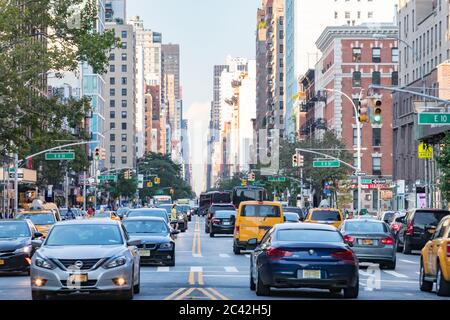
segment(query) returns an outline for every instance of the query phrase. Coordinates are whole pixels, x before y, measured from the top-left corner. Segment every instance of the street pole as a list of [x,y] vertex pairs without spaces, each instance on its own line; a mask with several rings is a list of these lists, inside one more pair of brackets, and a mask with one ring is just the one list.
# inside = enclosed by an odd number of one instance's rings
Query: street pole
[[65,184],[65,207],[68,208],[69,208],[68,198],[69,194],[69,181],[68,172],[68,168],[66,167]]
[[301,199],[300,204],[301,208],[304,208],[304,204],[303,189],[303,168],[301,168],[300,171],[300,191]]
[[86,182],[87,176],[86,171],[84,171],[83,186],[83,210],[86,211],[86,195],[87,197],[86,190]]
[[18,155],[16,152],[14,155],[14,166],[15,170],[14,177],[14,190],[15,194],[14,201],[14,215],[17,214],[18,210],[18,200],[19,195],[18,184]]

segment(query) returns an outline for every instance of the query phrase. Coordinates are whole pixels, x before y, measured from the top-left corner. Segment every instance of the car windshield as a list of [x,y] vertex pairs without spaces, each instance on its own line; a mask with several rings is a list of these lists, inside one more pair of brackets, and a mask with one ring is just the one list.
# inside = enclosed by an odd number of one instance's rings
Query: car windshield
[[333,210],[319,210],[317,211],[313,211],[311,214],[311,220],[320,221],[341,221],[341,217],[339,211]]
[[25,237],[29,237],[31,236],[30,231],[28,227],[26,222],[7,222],[3,223],[0,223],[0,238],[14,238]]
[[288,207],[286,207],[282,209],[286,212],[290,212],[300,214],[302,213],[302,209],[298,208]]
[[393,212],[386,212],[383,217],[384,222],[385,221],[389,221],[394,217],[395,213]]
[[297,213],[291,212],[284,212],[284,216],[285,216],[287,221],[299,221],[299,218]]
[[52,225],[56,223],[55,216],[51,213],[37,213],[29,214],[25,213],[21,213],[16,216],[16,219],[23,220],[28,219],[32,221],[34,225]]
[[185,205],[177,205],[177,213],[188,212],[190,208],[189,206]]
[[108,212],[97,212],[99,213],[95,213],[94,217],[97,218],[110,218],[110,213]]
[[450,211],[423,211],[421,210],[416,212],[414,216],[414,223],[428,226],[429,225],[437,226],[444,216],[450,215]]
[[213,215],[217,218],[223,218],[228,219],[232,217],[230,216],[235,216],[236,212],[234,210],[232,211],[215,211],[217,212]]
[[119,245],[124,243],[118,225],[102,225],[100,224],[96,225],[92,224],[92,225],[81,224],[79,225],[56,225],[50,233],[45,243],[46,246],[85,246],[100,245],[104,246],[111,245]]
[[388,231],[386,227],[383,223],[372,222],[366,221],[347,221],[345,224],[344,229],[346,233],[385,233]]
[[168,228],[165,222],[163,221],[144,221],[146,220],[136,221],[132,220],[132,221],[128,220],[123,223],[128,233],[133,234],[145,234],[149,233],[156,234],[168,233]]
[[167,211],[167,213],[171,213],[171,212],[173,205],[160,205],[157,207],[163,209]]
[[158,217],[162,218],[166,220],[167,218],[167,212],[163,210],[138,210],[134,211],[130,211],[128,214],[128,217]]
[[310,229],[288,229],[284,230],[278,230],[276,239],[279,241],[307,242],[318,242],[323,243],[325,242],[342,243],[343,239],[339,232],[335,231],[320,230]]
[[241,214],[242,217],[281,217],[280,207],[273,205],[244,205]]

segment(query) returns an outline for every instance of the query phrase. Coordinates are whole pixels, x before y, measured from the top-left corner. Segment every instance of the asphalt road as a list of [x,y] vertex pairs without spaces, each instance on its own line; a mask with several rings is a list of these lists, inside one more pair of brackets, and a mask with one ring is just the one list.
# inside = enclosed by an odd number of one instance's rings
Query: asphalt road
[[[218,236],[211,238],[204,231],[204,218],[194,217],[186,233],[180,233],[176,242],[176,267],[141,267],[141,293],[135,296],[135,300],[258,300],[279,299],[283,300],[296,299],[339,299],[343,296],[339,294],[334,295],[325,290],[304,289],[286,290],[275,290],[272,297],[258,297],[249,288],[249,254],[234,255],[232,251],[232,236]],[[419,251],[412,255],[398,254],[396,271],[380,270],[376,267],[360,268],[360,294],[358,300],[425,300],[450,299],[438,297],[435,293],[425,293],[420,291],[418,282],[419,274]],[[31,299],[28,276],[0,276],[0,300],[24,300]]]

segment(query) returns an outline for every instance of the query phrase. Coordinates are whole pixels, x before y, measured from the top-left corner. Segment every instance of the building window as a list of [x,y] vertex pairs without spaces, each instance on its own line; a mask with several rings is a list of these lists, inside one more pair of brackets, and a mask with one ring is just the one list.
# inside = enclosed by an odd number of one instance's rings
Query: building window
[[110,96],[115,96],[115,90],[116,89],[112,88],[110,90]]
[[353,145],[356,146],[357,144],[357,128],[353,128]]
[[123,49],[127,49],[127,43],[126,42],[122,42],[121,44],[121,48]]
[[121,160],[122,164],[127,164],[127,157],[125,156],[120,158],[122,159]]
[[334,13],[335,19],[338,19],[338,13],[336,10]]
[[115,100],[110,100],[110,106],[111,108],[115,108]]
[[127,108],[127,100],[122,100],[121,103],[122,108]]
[[380,147],[381,145],[381,128],[373,128],[373,146],[376,147]]
[[115,129],[116,125],[115,127],[115,122],[111,122],[110,125],[110,129]]
[[350,19],[351,17],[351,16],[350,12],[346,11],[345,14],[345,19]]
[[372,62],[376,63],[380,63],[381,61],[381,48],[377,47],[378,48],[373,48],[372,51]]
[[115,118],[115,111],[110,111],[110,118],[113,119]]
[[282,110],[284,109],[284,105],[283,101],[279,101],[279,109]]
[[121,148],[121,152],[127,152],[127,145],[122,145]]
[[127,38],[127,31],[122,31],[121,34],[122,39],[123,38]]
[[398,84],[399,76],[397,71],[394,71],[393,73],[392,71],[391,80],[393,86],[398,86]]
[[113,73],[114,71],[115,73],[115,65],[110,65],[109,72]]
[[377,175],[377,176],[381,175],[381,158],[379,157],[373,157],[372,162],[373,171],[373,175]]
[[352,61],[355,62],[361,62],[362,53],[361,48],[353,48],[352,57]]
[[115,145],[110,145],[110,152],[113,153],[116,151]]
[[114,53],[110,53],[109,57],[109,61],[114,61],[115,59],[115,54]]
[[127,61],[127,53],[122,53],[121,56],[122,61]]
[[116,157],[115,156],[111,156],[110,158],[110,162],[111,164],[115,164],[116,162]]
[[280,87],[279,92],[280,96],[283,96],[284,94],[284,87]]
[[128,89],[124,88],[122,90],[122,96],[127,96],[127,90]]
[[377,71],[374,71],[372,74],[372,84],[376,85],[380,85],[381,83],[381,72]]
[[110,141],[113,142],[115,141],[115,134],[110,134]]
[[122,68],[122,72],[127,72],[127,65],[122,65],[121,70]]
[[115,85],[115,78],[114,77],[110,77],[110,85]]
[[122,111],[121,114],[122,119],[126,119],[127,117],[127,111]]
[[121,140],[122,142],[126,142],[127,140],[127,134],[122,134],[121,136]]
[[371,19],[373,18],[373,12],[369,11],[371,12],[368,12],[368,18]]
[[361,72],[357,71],[353,72],[353,77],[352,79],[353,87],[357,87],[357,88],[361,87]]
[[121,84],[123,85],[127,85],[127,77],[122,77],[121,80]]
[[279,49],[279,53],[282,54],[284,53],[284,45],[280,44]]
[[397,48],[392,48],[392,62],[394,63],[398,63],[399,61],[399,49]]
[[121,126],[122,130],[127,130],[127,123],[122,123]]

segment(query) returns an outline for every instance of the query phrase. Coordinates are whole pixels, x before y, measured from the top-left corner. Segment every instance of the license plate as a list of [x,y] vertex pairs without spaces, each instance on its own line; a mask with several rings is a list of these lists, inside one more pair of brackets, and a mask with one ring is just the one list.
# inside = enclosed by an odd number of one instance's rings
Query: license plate
[[363,239],[362,242],[363,245],[374,245],[374,241],[371,239]]
[[223,222],[224,227],[225,226],[229,226],[230,224],[230,222]]
[[5,261],[0,259],[0,265],[4,265],[5,263]]
[[319,270],[299,270],[298,273],[298,278],[303,279],[321,279],[321,271]]
[[83,283],[88,281],[88,275],[86,274],[70,274],[68,278],[68,283]]
[[151,251],[149,250],[139,250],[140,257],[141,256],[146,257],[150,257],[151,253]]

